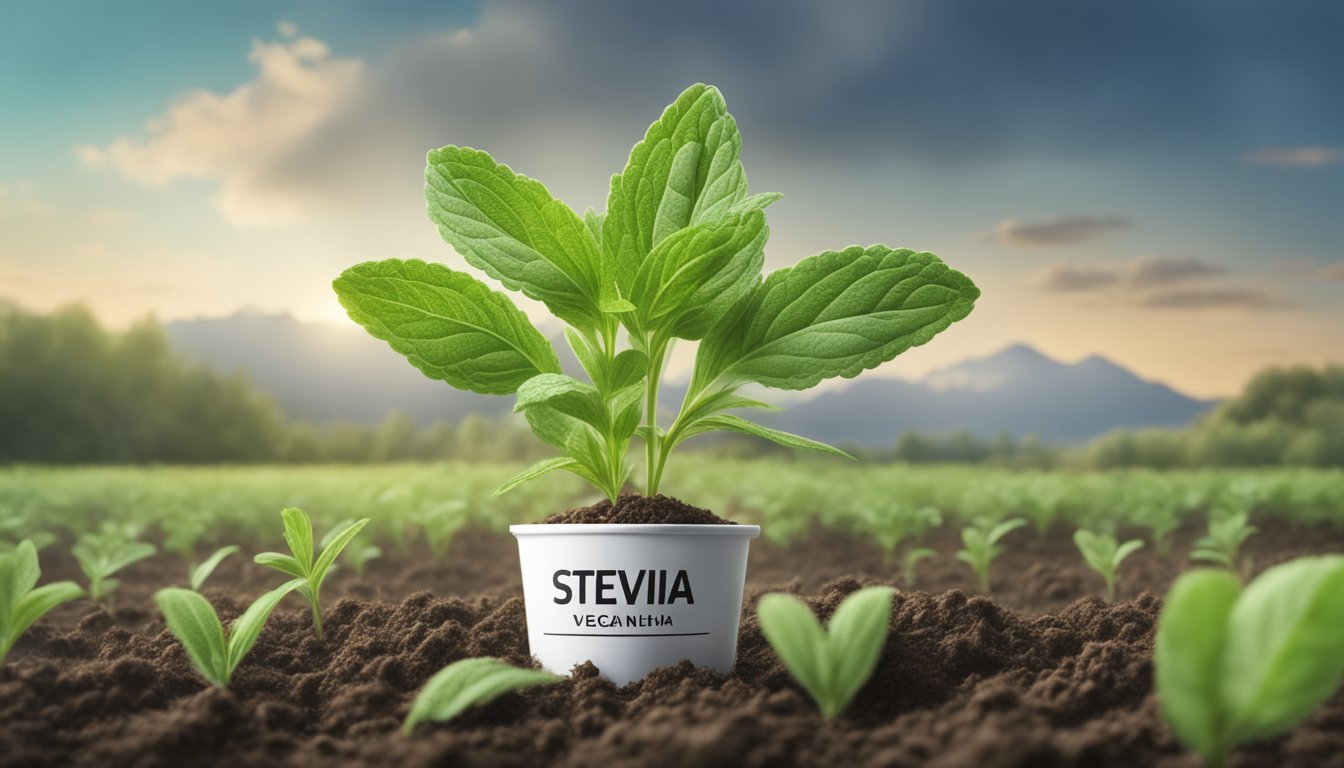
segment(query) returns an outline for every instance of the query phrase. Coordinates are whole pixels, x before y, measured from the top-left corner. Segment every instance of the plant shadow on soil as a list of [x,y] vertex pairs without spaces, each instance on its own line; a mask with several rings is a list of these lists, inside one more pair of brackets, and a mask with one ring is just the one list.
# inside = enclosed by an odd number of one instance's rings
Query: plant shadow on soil
[[[179,643],[167,633],[150,599],[156,588],[185,582],[185,565],[163,554],[128,568],[111,610],[81,602],[59,608],[28,631],[0,673],[0,765],[194,766],[199,765],[669,765],[1196,766],[1163,725],[1151,685],[1152,638],[1162,593],[1181,569],[1198,528],[1179,530],[1168,560],[1140,550],[1120,571],[1120,602],[1111,606],[1097,598],[1101,579],[1083,567],[1066,531],[1057,528],[1044,540],[1021,530],[994,567],[994,600],[975,595],[973,575],[950,555],[958,544],[950,527],[928,537],[939,557],[921,564],[919,588],[896,596],[887,647],[874,677],[839,721],[824,722],[763,641],[754,612],[755,600],[767,590],[801,593],[824,619],[847,594],[867,583],[894,583],[896,569],[868,542],[817,529],[786,550],[762,540],[753,543],[736,670],[726,676],[685,664],[656,671],[642,681],[617,689],[585,664],[564,682],[502,697],[447,724],[422,726],[408,739],[398,729],[415,693],[433,672],[460,658],[492,654],[517,664],[530,663],[514,541],[503,533],[471,530],[460,533],[444,561],[416,551],[372,562],[363,579],[339,570],[325,590],[327,641],[317,643],[300,600],[283,603],[227,691],[213,689],[196,675]],[[1237,751],[1231,766],[1344,766],[1344,695],[1337,694],[1291,735]],[[1248,547],[1260,568],[1305,554],[1344,551],[1344,530],[1266,521]],[[237,555],[223,563],[205,592],[227,620],[276,581],[273,574]],[[43,554],[44,580],[79,577],[74,562],[54,547]]]

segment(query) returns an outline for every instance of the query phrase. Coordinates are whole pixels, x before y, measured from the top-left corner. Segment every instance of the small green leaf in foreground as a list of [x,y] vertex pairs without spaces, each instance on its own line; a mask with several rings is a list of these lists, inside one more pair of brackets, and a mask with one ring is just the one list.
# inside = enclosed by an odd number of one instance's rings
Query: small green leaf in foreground
[[285,595],[303,585],[302,579],[295,579],[264,594],[251,604],[226,633],[214,609],[202,595],[192,590],[177,588],[164,589],[155,594],[155,601],[163,614],[169,630],[183,645],[196,669],[211,683],[220,687],[226,687],[240,662],[252,649],[271,613]]
[[887,636],[894,590],[889,587],[870,587],[858,591],[846,598],[835,611],[825,631],[810,610],[799,598],[777,592],[763,596],[758,603],[757,612],[761,630],[786,667],[816,702],[823,715],[829,719],[840,715],[871,676],[880,658]]
[[431,677],[415,699],[402,727],[405,733],[411,733],[417,724],[427,721],[442,722],[453,718],[472,707],[483,705],[506,693],[537,685],[560,681],[562,677],[545,671],[515,667],[495,658],[481,657],[460,660],[449,665]]
[[311,522],[305,510],[287,507],[281,512],[285,539],[291,550],[291,555],[272,552],[261,553],[254,557],[254,562],[275,569],[300,580],[299,590],[309,604],[313,621],[314,633],[319,642],[324,638],[320,602],[320,590],[327,575],[336,558],[365,526],[371,521],[367,518],[357,521],[348,521],[326,534],[320,554],[315,550]]
[[1223,766],[1228,753],[1239,744],[1271,738],[1288,732],[1338,689],[1344,670],[1344,558],[1339,556],[1305,557],[1269,569],[1242,591],[1236,577],[1225,571],[1198,570],[1180,577],[1168,594],[1156,635],[1154,664],[1157,692],[1164,716],[1177,737],[1212,766]]
[[16,546],[12,552],[0,554],[0,665],[4,662],[7,654],[27,628],[56,606],[83,597],[86,592],[72,581],[57,582],[40,587],[36,586],[41,574],[36,548],[32,541],[25,539]]

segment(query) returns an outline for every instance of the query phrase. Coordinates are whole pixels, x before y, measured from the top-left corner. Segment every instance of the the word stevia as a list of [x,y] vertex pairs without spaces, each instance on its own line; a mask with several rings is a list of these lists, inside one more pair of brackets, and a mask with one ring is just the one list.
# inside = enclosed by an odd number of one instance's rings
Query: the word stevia
[[1239,744],[1271,738],[1291,730],[1338,689],[1344,668],[1344,556],[1305,557],[1268,569],[1243,590],[1239,578],[1225,570],[1200,569],[1183,575],[1168,592],[1156,634],[1154,660],[1157,693],[1165,719],[1178,738],[1214,768],[1224,765],[1228,753]]
[[[427,211],[443,237],[468,263],[505,287],[541,302],[566,326],[564,336],[590,381],[565,376],[550,342],[507,297],[466,273],[422,261],[390,259],[351,266],[332,285],[351,318],[408,358],[426,376],[482,394],[516,395],[515,410],[524,414],[535,435],[564,455],[541,461],[504,483],[499,493],[558,469],[576,473],[615,501],[633,467],[625,458],[636,435],[645,445],[645,494],[656,494],[670,451],[684,440],[714,431],[744,432],[788,446],[846,455],[836,448],[746,420],[737,411],[771,407],[741,392],[747,384],[801,391],[833,377],[853,377],[925,342],[970,313],[980,292],[970,280],[929,253],[877,245],[824,252],[761,278],[768,231],[764,209],[782,197],[773,193],[749,195],[737,125],[717,88],[699,84],[687,88],[636,144],[623,171],[612,178],[605,214],[589,209],[582,218],[535,180],[514,171],[480,150],[450,145],[429,152],[426,173]],[[656,419],[660,383],[669,354],[676,339],[700,341],[692,376],[680,410],[665,428]]]

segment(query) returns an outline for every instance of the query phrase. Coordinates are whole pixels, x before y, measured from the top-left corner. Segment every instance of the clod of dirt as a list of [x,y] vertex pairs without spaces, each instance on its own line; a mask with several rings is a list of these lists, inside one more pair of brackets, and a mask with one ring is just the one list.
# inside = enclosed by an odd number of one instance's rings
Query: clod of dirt
[[551,515],[542,520],[542,524],[683,524],[706,525],[734,525],[733,521],[722,518],[707,510],[689,505],[677,499],[659,494],[651,497],[635,494],[622,494],[614,505],[608,498],[589,506]]

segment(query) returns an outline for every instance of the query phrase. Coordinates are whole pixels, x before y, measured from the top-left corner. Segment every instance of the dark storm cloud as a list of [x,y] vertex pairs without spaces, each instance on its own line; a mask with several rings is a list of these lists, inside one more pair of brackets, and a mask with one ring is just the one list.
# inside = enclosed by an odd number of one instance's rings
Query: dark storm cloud
[[[614,171],[635,138],[682,87],[697,81],[719,84],[749,138],[745,153],[775,166],[811,167],[816,156],[852,169],[895,158],[943,167],[987,163],[1025,153],[1046,157],[1128,157],[1137,152],[1179,158],[1201,153],[1231,163],[1249,148],[1298,139],[1320,142],[1344,120],[1336,73],[1344,71],[1344,46],[1337,45],[1337,31],[1344,27],[1344,3],[1308,2],[1267,5],[1168,2],[1086,3],[1063,0],[988,3],[971,0],[824,3],[687,0],[675,4],[598,2],[535,3],[488,1],[471,31],[433,30],[373,64],[365,98],[270,170],[277,184],[325,185],[333,175],[362,179],[361,155],[374,140],[406,163],[396,173],[416,173],[425,147],[451,142],[490,146],[533,175],[570,174],[583,161]],[[371,159],[366,165],[387,172],[385,159]]]

